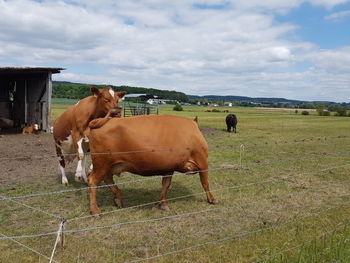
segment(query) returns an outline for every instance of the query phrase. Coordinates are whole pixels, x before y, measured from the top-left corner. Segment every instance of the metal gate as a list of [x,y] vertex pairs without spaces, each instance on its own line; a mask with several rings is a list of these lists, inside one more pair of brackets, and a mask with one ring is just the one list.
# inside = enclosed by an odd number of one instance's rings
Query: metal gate
[[124,105],[124,117],[127,117],[141,115],[148,115],[152,114],[157,115],[159,114],[159,110],[158,106],[151,106],[144,104],[140,104],[134,105],[126,104],[128,105]]

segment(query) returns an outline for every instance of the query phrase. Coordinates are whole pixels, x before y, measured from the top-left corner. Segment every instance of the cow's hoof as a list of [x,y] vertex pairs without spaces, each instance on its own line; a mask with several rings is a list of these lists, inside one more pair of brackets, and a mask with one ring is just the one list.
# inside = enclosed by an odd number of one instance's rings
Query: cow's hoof
[[82,183],[83,181],[86,185],[88,182],[87,176],[83,176],[82,179]]
[[99,217],[100,216],[100,212],[101,212],[99,208],[95,208],[97,209],[90,209],[90,214],[96,217]]
[[115,198],[114,201],[114,202],[118,209],[119,207],[119,209],[123,208],[123,203],[121,199],[119,199]]
[[68,182],[67,178],[62,178],[62,184],[66,186],[68,186]]
[[214,199],[210,200],[208,200],[208,203],[211,204],[218,204],[219,203],[218,200]]
[[[79,171],[75,173],[75,181],[78,182],[85,182],[85,178],[83,177],[87,177],[81,172]],[[86,180],[87,182],[87,179]]]
[[77,176],[76,174],[75,179],[76,182],[81,182],[82,180],[82,176]]
[[168,205],[160,204],[159,205],[159,209],[166,211],[170,211],[170,209]]

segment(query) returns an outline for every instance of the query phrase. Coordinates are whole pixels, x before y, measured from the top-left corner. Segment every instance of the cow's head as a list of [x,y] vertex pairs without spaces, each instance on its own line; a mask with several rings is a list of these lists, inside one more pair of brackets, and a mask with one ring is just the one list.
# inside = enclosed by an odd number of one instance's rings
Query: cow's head
[[107,87],[103,89],[96,89],[98,88],[92,86],[91,91],[96,98],[97,112],[101,115],[97,117],[103,117],[109,112],[113,109],[117,109],[120,107],[119,104],[120,101],[124,96],[127,92],[123,91],[119,92],[115,92],[112,88],[113,87]]

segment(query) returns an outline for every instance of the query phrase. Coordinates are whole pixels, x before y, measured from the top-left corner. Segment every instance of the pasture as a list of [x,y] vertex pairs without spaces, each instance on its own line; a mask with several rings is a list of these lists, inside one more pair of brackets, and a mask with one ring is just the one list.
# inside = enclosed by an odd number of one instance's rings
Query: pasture
[[[89,217],[88,190],[82,188],[87,186],[74,181],[75,163],[68,165],[67,174],[70,185],[66,188],[60,184],[58,166],[51,134],[42,134],[37,136],[5,135],[0,136],[0,197],[32,196],[22,199],[0,200],[0,262],[47,262],[53,250],[61,218],[66,218],[63,248],[58,244],[54,257],[55,262],[242,262],[350,262],[350,137],[349,130],[350,118],[316,116],[314,112],[305,117],[292,111],[245,108],[225,108],[238,116],[237,133],[227,133],[224,119],[227,113],[217,112],[205,112],[205,107],[185,107],[183,112],[174,112],[170,106],[161,106],[160,113],[179,115],[191,118],[198,116],[200,127],[209,145],[209,180],[212,193],[220,202],[216,205],[207,204],[198,175],[175,175],[168,196],[170,211],[159,210],[156,205],[161,192],[161,178],[147,178],[126,174],[115,179],[123,193],[125,209],[115,209],[111,191],[107,188],[97,189],[97,199],[103,214],[99,217]],[[54,104],[52,110],[52,119],[56,118],[68,105]],[[15,239],[4,239],[5,236],[21,236]],[[35,197],[39,193],[50,193]],[[32,237],[37,234],[46,235]]]

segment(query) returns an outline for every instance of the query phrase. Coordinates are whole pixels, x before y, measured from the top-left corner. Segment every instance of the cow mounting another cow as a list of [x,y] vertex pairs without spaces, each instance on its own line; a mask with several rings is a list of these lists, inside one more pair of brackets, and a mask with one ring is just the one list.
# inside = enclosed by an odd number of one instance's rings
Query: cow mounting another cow
[[114,92],[111,86],[103,89],[98,89],[92,86],[91,91],[93,95],[85,98],[81,100],[76,104],[70,107],[55,120],[53,127],[53,132],[56,148],[56,152],[59,158],[59,166],[62,177],[62,184],[68,185],[68,181],[65,172],[65,168],[66,162],[72,161],[78,156],[78,163],[75,175],[76,182],[83,180],[87,183],[87,178],[85,170],[86,160],[85,153],[89,147],[86,135],[89,122],[94,119],[106,116],[111,110],[119,108],[119,102],[127,92]]

